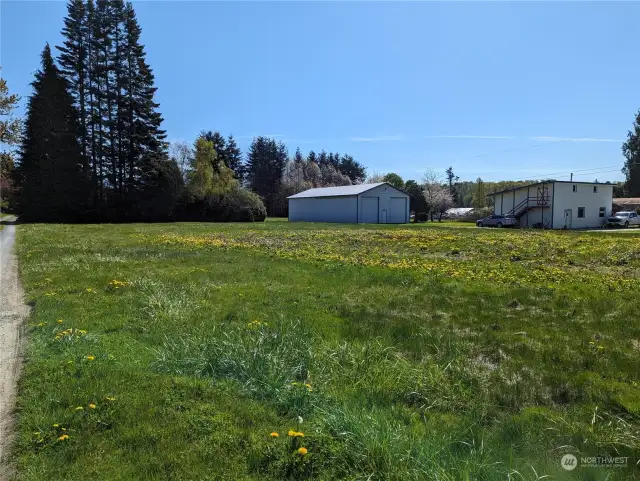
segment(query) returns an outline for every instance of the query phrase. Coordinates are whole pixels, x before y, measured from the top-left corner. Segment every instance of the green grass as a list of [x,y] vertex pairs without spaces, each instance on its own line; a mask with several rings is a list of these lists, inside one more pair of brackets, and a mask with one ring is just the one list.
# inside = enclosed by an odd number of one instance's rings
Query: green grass
[[[28,344],[19,397],[19,433],[16,452],[20,479],[58,479],[437,480],[574,479],[591,480],[636,479],[640,454],[640,295],[637,289],[640,254],[638,236],[422,227],[303,224],[272,221],[263,224],[19,225],[18,244],[22,278],[33,310],[28,325]],[[570,452],[582,456],[630,456],[627,469],[582,468],[569,472],[560,469],[560,456]],[[304,438],[288,438],[291,429],[304,432]],[[293,453],[300,445],[309,449],[306,457]]]

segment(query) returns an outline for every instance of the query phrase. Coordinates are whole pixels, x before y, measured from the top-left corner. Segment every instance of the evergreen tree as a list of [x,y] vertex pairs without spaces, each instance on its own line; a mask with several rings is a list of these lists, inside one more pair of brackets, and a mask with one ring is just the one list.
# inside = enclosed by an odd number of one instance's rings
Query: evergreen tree
[[86,205],[87,197],[85,178],[82,170],[84,163],[83,155],[79,141],[80,127],[72,98],[68,91],[68,85],[53,61],[48,43],[41,56],[42,66],[33,83],[33,93],[28,102],[25,123],[25,135],[23,140],[19,169],[19,177],[22,187],[19,206],[21,217],[26,220],[53,221],[73,221],[81,218]]
[[625,158],[625,164],[622,170],[626,177],[625,192],[626,196],[633,197],[640,197],[640,111],[638,111],[633,126],[633,130],[628,132],[627,140],[622,147],[622,151]]
[[[64,26],[61,32],[65,39],[62,45],[56,47],[60,52],[58,59],[61,69],[61,73],[69,83],[69,90],[79,111],[80,137],[83,153],[88,153],[90,147],[87,135],[90,118],[87,108],[89,67],[88,62],[88,9],[83,0],[70,0],[67,6],[67,16],[64,20]],[[84,156],[85,162],[83,169],[88,172],[89,167],[87,162],[88,158]]]
[[327,164],[328,162],[328,157],[327,153],[323,150],[318,154],[317,161],[318,165],[321,167]]
[[366,168],[353,159],[353,157],[349,155],[345,155],[340,159],[339,169],[341,173],[349,177],[353,184],[358,184],[364,182],[366,175]]
[[472,202],[472,206],[475,208],[483,208],[487,206],[487,199],[486,195],[485,184],[479,176],[476,181]]
[[241,184],[244,179],[244,166],[242,157],[242,153],[235,140],[232,134],[227,137],[226,147],[224,154],[224,158],[226,166],[233,171],[235,177]]
[[95,206],[102,215],[109,208],[130,218],[135,217],[135,212],[144,202],[148,203],[158,191],[158,182],[173,170],[165,165],[167,161],[165,134],[161,129],[162,117],[157,111],[153,73],[146,61],[144,48],[140,43],[141,30],[131,3],[119,0],[79,0],[70,0],[63,30],[64,42],[59,48],[62,72],[68,82],[80,122],[80,137],[83,150],[86,154],[84,169],[92,179]]
[[247,180],[252,190],[262,197],[265,203],[269,215],[276,215],[280,213],[283,208],[283,201],[279,198],[281,181],[288,157],[286,147],[282,142],[278,143],[275,140],[260,136],[254,139],[250,147],[247,158]]
[[316,163],[317,165],[317,158],[316,153],[312,150],[308,152],[307,158],[307,162],[310,163]]
[[305,162],[305,160],[301,153],[299,146],[296,150],[293,161],[297,165],[303,165]]

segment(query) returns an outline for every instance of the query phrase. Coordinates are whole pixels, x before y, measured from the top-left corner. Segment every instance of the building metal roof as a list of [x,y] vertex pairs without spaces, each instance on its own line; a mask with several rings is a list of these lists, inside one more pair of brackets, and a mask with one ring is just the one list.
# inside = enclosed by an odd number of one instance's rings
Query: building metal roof
[[304,191],[288,197],[288,199],[297,198],[333,197],[340,196],[350,196],[357,195],[375,188],[381,185],[386,184],[395,189],[396,188],[385,182],[378,183],[362,184],[331,187],[315,188]]
[[640,198],[614,198],[613,201],[614,204],[623,205],[631,205],[640,204]]
[[462,207],[460,208],[451,208],[447,210],[446,209],[445,215],[460,216],[462,216],[469,213],[475,209],[472,207]]
[[491,196],[502,193],[514,191],[527,188],[534,186],[545,184],[562,183],[578,184],[599,185],[614,185],[609,182],[594,182],[572,181],[567,181],[550,180],[546,181],[542,181],[528,184],[513,188],[506,189],[499,191],[493,192],[486,195]]

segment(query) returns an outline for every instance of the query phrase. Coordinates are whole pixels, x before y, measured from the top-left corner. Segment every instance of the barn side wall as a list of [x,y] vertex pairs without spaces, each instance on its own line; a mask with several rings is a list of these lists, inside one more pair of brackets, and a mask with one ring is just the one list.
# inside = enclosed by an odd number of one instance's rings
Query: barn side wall
[[357,223],[358,203],[357,196],[340,196],[338,197],[298,198],[289,199],[289,221],[316,222],[353,223]]

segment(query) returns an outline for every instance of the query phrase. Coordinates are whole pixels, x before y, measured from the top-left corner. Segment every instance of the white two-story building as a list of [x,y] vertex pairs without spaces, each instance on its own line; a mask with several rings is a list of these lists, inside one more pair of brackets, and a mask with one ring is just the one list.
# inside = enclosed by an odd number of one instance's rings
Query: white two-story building
[[537,227],[553,229],[566,229],[597,228],[602,227],[606,219],[612,212],[613,184],[566,181],[549,181],[536,183],[489,194],[494,200],[494,213],[516,217],[521,227]]

